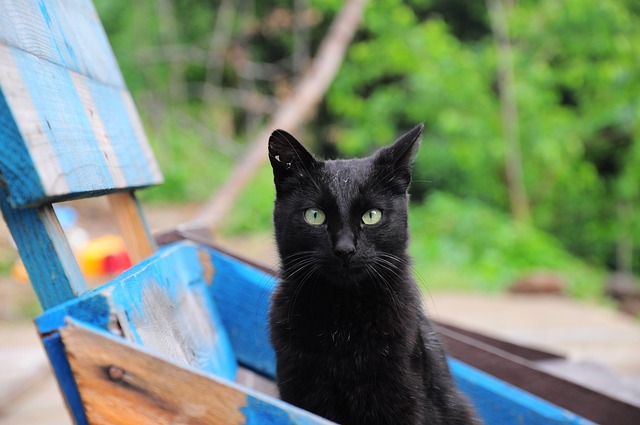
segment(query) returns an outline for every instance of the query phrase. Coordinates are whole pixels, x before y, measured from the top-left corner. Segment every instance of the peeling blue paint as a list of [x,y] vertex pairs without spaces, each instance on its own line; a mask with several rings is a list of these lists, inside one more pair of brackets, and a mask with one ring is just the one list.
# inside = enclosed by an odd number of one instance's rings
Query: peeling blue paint
[[67,181],[70,192],[94,191],[114,187],[114,183],[105,159],[102,154],[92,127],[85,113],[76,88],[67,69],[52,65],[48,62],[37,59],[27,53],[17,50],[12,50],[12,56],[19,70],[40,123],[40,127],[46,136],[60,168],[61,176]]
[[42,341],[59,384],[61,390],[65,396],[69,409],[77,425],[83,425],[87,424],[87,420],[83,405],[78,390],[77,385],[73,376],[70,365],[66,356],[66,353],[59,334],[56,333],[52,335],[43,337]]
[[283,425],[287,424],[294,425],[309,425],[330,424],[334,423],[325,419],[277,400],[269,399],[261,399],[247,394],[247,406],[240,408],[245,417],[245,425]]

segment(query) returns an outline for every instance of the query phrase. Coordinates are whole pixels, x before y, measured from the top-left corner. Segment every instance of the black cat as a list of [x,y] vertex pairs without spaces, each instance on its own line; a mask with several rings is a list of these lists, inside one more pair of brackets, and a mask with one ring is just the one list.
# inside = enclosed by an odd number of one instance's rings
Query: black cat
[[390,145],[363,159],[319,161],[314,158],[293,136],[282,130],[274,131],[269,140],[269,157],[273,169],[276,192],[274,215],[275,234],[281,261],[281,280],[273,296],[270,317],[271,340],[277,355],[277,383],[283,400],[342,424],[476,424],[474,413],[452,381],[441,342],[422,310],[420,294],[413,279],[407,252],[408,234],[407,218],[408,190],[411,178],[411,164],[417,152],[423,126],[419,125]]

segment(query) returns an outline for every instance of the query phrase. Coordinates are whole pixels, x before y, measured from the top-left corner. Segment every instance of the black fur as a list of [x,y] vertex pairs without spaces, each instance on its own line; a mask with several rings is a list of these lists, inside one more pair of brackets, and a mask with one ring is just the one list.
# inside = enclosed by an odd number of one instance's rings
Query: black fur
[[[271,340],[277,355],[277,383],[283,400],[342,424],[475,424],[472,410],[453,384],[442,346],[431,324],[422,311],[421,298],[410,271],[410,259],[406,252],[408,240],[407,211],[411,164],[419,147],[422,124],[401,137],[393,144],[364,159],[317,161],[294,137],[282,130],[275,130],[269,141],[269,157],[273,168],[276,193],[274,216],[275,234],[281,261],[281,280],[273,296],[270,317]],[[326,222],[320,225],[309,224],[304,217],[304,210],[319,207],[326,215]],[[382,219],[377,224],[365,225],[361,216],[372,207],[382,211]]]

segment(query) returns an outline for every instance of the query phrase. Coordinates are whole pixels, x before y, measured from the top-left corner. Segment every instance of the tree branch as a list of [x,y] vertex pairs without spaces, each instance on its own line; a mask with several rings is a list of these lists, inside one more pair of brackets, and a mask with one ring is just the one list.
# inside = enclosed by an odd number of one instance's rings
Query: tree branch
[[268,135],[273,129],[282,128],[293,131],[306,121],[326,92],[338,71],[343,60],[348,46],[352,39],[361,20],[366,0],[346,0],[342,8],[336,17],[323,40],[313,61],[289,97],[285,99],[272,116],[268,123],[249,144],[246,153],[239,161],[227,180],[208,201],[194,220],[184,226],[189,228],[206,227],[215,232],[229,212],[243,188],[247,185],[258,169],[268,158],[267,144]]
[[530,218],[529,202],[523,176],[519,129],[519,120],[514,77],[512,52],[508,32],[506,10],[502,0],[486,0],[496,50],[498,78],[497,82],[500,101],[501,117],[505,150],[505,164],[507,188],[513,217],[517,222],[528,222]]

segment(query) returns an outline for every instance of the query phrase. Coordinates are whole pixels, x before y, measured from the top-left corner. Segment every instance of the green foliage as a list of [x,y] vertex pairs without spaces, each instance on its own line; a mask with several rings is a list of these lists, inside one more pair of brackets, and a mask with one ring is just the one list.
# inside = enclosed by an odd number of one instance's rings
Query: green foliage
[[[526,190],[530,200],[534,225],[555,235],[569,250],[597,265],[620,267],[615,255],[622,236],[632,240],[634,268],[640,267],[640,234],[630,211],[640,200],[639,188],[640,174],[640,135],[638,126],[640,79],[636,78],[640,41],[640,16],[632,1],[546,0],[514,2],[508,13],[519,119],[519,133]],[[445,9],[437,1],[428,9],[398,0],[385,0],[385,7],[369,7],[365,21],[365,37],[355,43],[327,99],[327,119],[332,127],[329,143],[350,155],[360,154],[388,141],[417,122],[425,122],[426,130],[422,151],[417,161],[414,191],[418,200],[436,189],[465,198],[480,200],[507,212],[510,206],[505,181],[505,154],[496,86],[495,44],[490,30],[484,31],[476,2],[462,13],[460,4]],[[461,34],[462,23],[474,9],[477,38]]]
[[223,232],[230,234],[260,232],[266,232],[271,230],[272,226],[272,216],[273,204],[275,197],[275,189],[273,183],[273,176],[270,165],[264,165],[252,180],[242,194],[224,224]]
[[412,235],[411,252],[414,259],[414,266],[423,285],[430,290],[467,290],[489,292],[503,291],[517,279],[529,273],[542,271],[557,273],[569,283],[569,292],[580,297],[598,298],[601,294],[601,287],[604,277],[603,273],[589,267],[568,253],[557,239],[531,226],[515,223],[504,214],[478,201],[463,200],[442,192],[435,192],[425,204],[411,208],[410,223]]
[[181,127],[175,123],[175,116],[167,115],[160,127],[149,127],[147,132],[153,149],[162,171],[165,180],[162,185],[141,191],[141,199],[148,201],[175,202],[184,201],[197,201],[205,199],[223,182],[231,169],[232,163],[227,156],[207,140],[203,140],[198,133],[188,128]]
[[[574,293],[591,294],[601,277],[572,256],[596,267],[640,269],[640,226],[636,210],[640,200],[640,80],[637,76],[640,53],[640,8],[635,0],[596,2],[589,0],[537,0],[505,1],[513,61],[523,175],[532,215],[531,225],[516,226],[509,219],[510,202],[505,179],[506,159],[501,118],[495,41],[485,3],[460,0],[381,0],[368,6],[360,32],[315,119],[305,128],[303,142],[330,156],[351,156],[369,153],[419,122],[427,124],[423,144],[415,166],[412,213],[416,264],[431,286],[452,285],[476,289],[500,290],[518,275],[536,268],[558,269],[568,274]],[[221,7],[235,2],[199,0],[142,0],[135,2],[97,0],[97,6],[126,79],[140,109],[167,183],[144,193],[145,200],[204,200],[224,179],[244,146],[306,65],[293,59],[313,54],[343,1],[311,0],[298,29],[293,1],[241,3],[225,21],[228,44],[211,50]],[[270,171],[265,167],[247,189],[225,226],[225,232],[264,230],[269,226],[273,194]],[[258,97],[243,98],[245,91]]]

